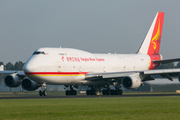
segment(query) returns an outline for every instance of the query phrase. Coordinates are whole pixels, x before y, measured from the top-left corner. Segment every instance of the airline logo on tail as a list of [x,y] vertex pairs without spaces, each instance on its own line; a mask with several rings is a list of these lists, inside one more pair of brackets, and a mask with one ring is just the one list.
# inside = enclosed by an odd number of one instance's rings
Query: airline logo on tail
[[160,36],[161,38],[160,33],[160,21],[159,19],[158,29],[156,33],[156,34],[151,41],[153,44],[153,48],[156,49],[157,45],[156,46],[156,41],[160,41]]
[[159,54],[160,44],[161,40],[161,36],[163,25],[164,16],[164,12],[158,12],[155,17],[147,34],[138,52],[138,53],[142,54],[141,53],[150,55]]
[[163,24],[164,14],[163,12],[159,12],[157,15],[157,19],[156,17],[154,27],[151,37],[151,41],[150,41],[148,53],[149,55],[154,54],[159,54],[160,44],[161,40],[161,36]]

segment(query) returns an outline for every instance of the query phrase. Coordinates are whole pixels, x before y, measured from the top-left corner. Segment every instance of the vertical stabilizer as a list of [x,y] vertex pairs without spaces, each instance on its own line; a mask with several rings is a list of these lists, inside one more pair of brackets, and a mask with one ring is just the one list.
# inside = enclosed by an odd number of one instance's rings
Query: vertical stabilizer
[[155,54],[159,54],[160,45],[162,32],[163,24],[164,16],[164,12],[158,12],[155,17],[153,22],[144,40],[138,52],[138,53],[142,54],[146,54],[150,55]]

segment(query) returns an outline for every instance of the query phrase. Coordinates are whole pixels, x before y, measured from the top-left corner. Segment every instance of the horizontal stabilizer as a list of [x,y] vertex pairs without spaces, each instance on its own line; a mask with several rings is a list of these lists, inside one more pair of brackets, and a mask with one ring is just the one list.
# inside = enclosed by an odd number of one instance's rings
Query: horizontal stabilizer
[[173,59],[160,60],[156,60],[152,61],[154,63],[159,63],[164,64],[173,62],[177,62],[180,61],[180,58],[175,58]]

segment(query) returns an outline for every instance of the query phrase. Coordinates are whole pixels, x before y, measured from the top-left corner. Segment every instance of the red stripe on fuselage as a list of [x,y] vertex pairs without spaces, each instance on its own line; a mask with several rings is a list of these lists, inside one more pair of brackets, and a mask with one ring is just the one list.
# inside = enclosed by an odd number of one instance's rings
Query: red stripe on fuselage
[[24,74],[28,75],[32,75],[45,74],[61,74],[65,75],[76,74],[87,74],[89,72],[29,72]]

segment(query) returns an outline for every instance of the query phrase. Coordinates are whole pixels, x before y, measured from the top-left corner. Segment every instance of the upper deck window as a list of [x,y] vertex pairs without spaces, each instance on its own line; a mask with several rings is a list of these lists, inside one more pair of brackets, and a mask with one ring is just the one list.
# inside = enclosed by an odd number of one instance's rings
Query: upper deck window
[[32,54],[35,55],[41,54],[45,55],[45,52],[41,51],[36,51]]

